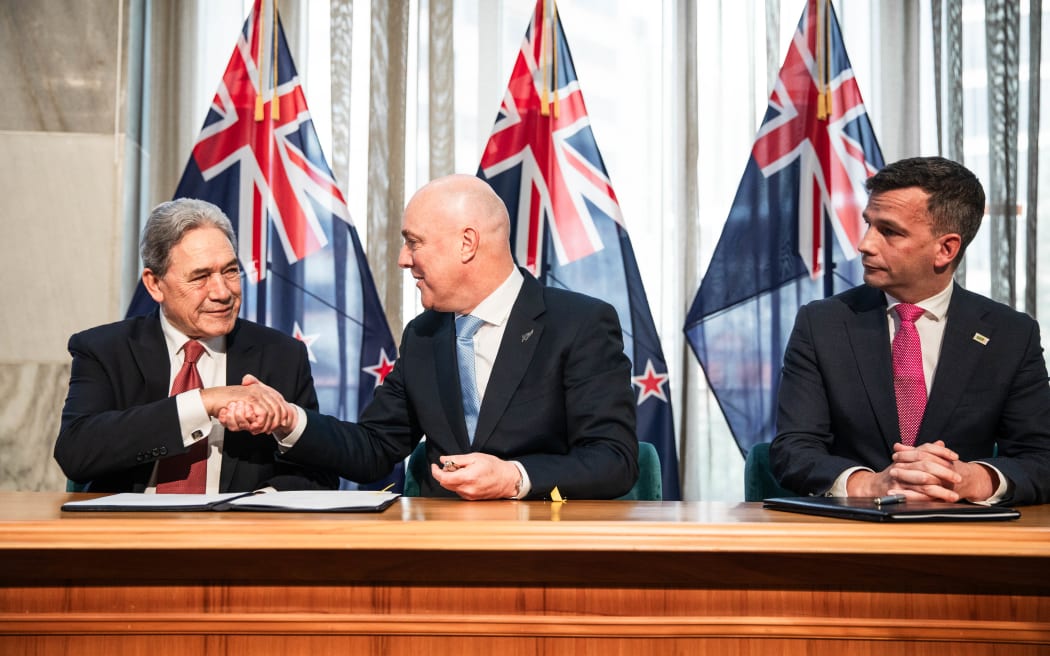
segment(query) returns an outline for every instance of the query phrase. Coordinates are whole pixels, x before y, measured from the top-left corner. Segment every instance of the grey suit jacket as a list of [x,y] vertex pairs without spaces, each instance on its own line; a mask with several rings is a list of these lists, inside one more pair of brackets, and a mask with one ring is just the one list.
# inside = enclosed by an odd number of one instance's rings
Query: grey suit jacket
[[[186,451],[180,434],[175,397],[169,397],[170,362],[157,311],[149,315],[105,325],[72,335],[68,346],[73,359],[69,388],[54,456],[69,480],[88,484],[88,491],[139,492],[145,490],[157,459]],[[282,333],[241,319],[227,338],[227,382],[236,384],[249,372],[305,408],[317,409],[317,400],[304,344]],[[273,437],[227,431],[224,437],[220,492],[247,491],[268,485],[281,489],[337,488],[337,475],[280,461]]]
[[[426,310],[406,327],[397,363],[356,425],[310,412],[304,434],[285,456],[298,462],[330,465],[345,478],[362,481],[376,480],[409,454],[424,434],[427,438],[427,461],[436,463],[441,455],[478,451],[523,463],[532,483],[531,497],[546,497],[555,486],[568,498],[614,498],[627,492],[638,478],[634,396],[630,386],[630,362],[624,353],[620,326],[615,310],[607,303],[578,294],[542,286],[527,273],[509,320],[481,405],[474,443],[469,443],[463,416],[455,350],[454,315]],[[419,485],[423,496],[453,496],[428,475]]]
[[[786,352],[778,400],[777,436],[771,448],[771,465],[781,485],[800,493],[823,494],[848,467],[862,465],[879,472],[891,463],[892,445],[900,440],[893,386],[892,363],[884,294],[877,289],[862,286],[800,308]],[[1010,481],[1010,490],[1002,503],[1027,504],[1050,502],[1050,387],[1041,348],[1038,324],[1027,315],[956,286],[948,310],[940,357],[917,440],[919,444],[941,439],[965,461],[982,460],[998,468]]]

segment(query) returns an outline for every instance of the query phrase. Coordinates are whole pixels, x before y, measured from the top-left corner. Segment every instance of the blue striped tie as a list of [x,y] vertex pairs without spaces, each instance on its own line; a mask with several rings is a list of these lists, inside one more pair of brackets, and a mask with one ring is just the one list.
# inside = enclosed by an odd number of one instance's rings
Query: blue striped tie
[[483,320],[472,315],[464,315],[456,318],[457,348],[458,367],[464,415],[469,441],[473,443],[478,418],[480,403],[480,398],[476,383],[475,367],[474,336],[480,327],[484,324]]

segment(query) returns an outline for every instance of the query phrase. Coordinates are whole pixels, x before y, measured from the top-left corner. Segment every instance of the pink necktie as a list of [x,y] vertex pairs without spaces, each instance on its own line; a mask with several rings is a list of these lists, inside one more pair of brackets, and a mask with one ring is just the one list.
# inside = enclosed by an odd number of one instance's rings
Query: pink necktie
[[923,314],[924,310],[916,305],[902,303],[893,307],[900,318],[900,324],[892,344],[892,357],[894,377],[894,384],[901,439],[902,443],[909,446],[914,446],[927,401],[927,393],[924,374],[920,341],[914,322]]
[[[192,445],[188,452],[159,461],[157,471],[157,493],[204,493],[206,485],[207,463],[207,439],[201,439]],[[183,346],[184,362],[173,383],[170,397],[186,391],[204,387],[195,364],[204,352],[204,346],[194,340],[190,340]]]

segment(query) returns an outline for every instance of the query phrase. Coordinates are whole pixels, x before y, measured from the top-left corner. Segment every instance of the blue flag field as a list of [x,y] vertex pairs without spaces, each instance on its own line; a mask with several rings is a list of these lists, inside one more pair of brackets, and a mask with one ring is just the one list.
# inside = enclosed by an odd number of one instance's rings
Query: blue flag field
[[653,443],[661,459],[663,499],[680,499],[677,453],[667,367],[622,213],[593,134],[569,48],[558,13],[544,10],[556,5],[538,0],[477,173],[505,200],[512,222],[511,241],[516,260],[544,284],[565,288],[605,300],[616,308],[621,322],[626,352],[633,364],[633,383],[637,396],[638,440]]
[[755,444],[771,441],[775,434],[776,396],[784,350],[799,307],[812,300],[842,292],[864,281],[856,247],[863,235],[864,223],[861,215],[868,199],[863,182],[885,164],[860,94],[831,2],[809,0],[790,46],[719,241],[686,320],[685,332],[743,454]]

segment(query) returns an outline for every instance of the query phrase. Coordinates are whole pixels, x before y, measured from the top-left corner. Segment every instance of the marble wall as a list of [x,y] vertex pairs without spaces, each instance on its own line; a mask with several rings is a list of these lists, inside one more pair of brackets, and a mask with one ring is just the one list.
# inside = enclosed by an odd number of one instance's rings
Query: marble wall
[[69,374],[69,357],[64,348],[70,333],[121,317],[121,269],[128,242],[121,205],[127,146],[124,124],[128,11],[136,0],[39,0],[0,2],[0,70],[5,70],[5,86],[0,105],[0,232],[0,420],[0,490],[62,490],[66,481],[51,458]]

